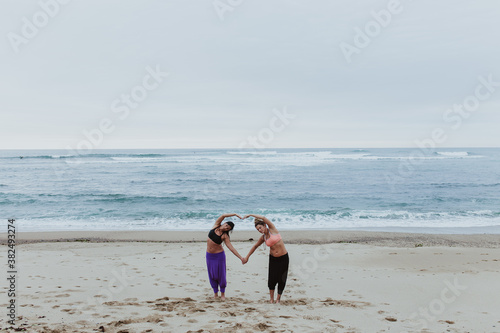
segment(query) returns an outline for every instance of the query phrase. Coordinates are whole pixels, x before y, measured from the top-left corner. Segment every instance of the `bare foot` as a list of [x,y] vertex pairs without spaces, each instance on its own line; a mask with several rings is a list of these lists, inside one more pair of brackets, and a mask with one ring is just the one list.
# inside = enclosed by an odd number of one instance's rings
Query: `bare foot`
[[226,293],[221,293],[221,300],[225,301],[224,300],[226,299],[225,294]]
[[271,299],[270,302],[272,304],[274,304],[275,303],[273,299]]
[[214,298],[217,299],[218,297],[218,293],[216,293],[215,295],[214,293]]

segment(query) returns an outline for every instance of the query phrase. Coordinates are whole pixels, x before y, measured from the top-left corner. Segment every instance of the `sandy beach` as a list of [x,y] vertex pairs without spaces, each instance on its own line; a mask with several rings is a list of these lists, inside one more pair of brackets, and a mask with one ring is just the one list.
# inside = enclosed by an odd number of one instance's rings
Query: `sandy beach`
[[[205,263],[205,232],[114,232],[79,232],[19,233],[17,250],[18,272],[17,290],[18,316],[15,327],[25,328],[27,332],[337,332],[500,332],[499,299],[500,281],[500,235],[442,235],[339,231],[282,232],[290,257],[290,268],[288,280],[281,304],[268,304],[267,275],[268,249],[260,247],[245,266],[226,249],[228,272],[227,301],[213,300]],[[239,231],[232,234],[233,246],[245,256],[258,233]],[[9,328],[6,309],[0,319],[0,327],[7,332],[15,332]],[[1,299],[2,309],[7,307],[7,287],[4,283]],[[6,251],[2,251],[2,261],[6,262]]]

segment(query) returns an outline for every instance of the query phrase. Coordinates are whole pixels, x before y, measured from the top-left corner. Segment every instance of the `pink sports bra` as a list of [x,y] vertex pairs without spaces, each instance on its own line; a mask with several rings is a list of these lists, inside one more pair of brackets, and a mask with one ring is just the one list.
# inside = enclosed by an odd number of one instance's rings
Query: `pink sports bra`
[[279,233],[274,235],[272,234],[271,233],[268,239],[265,239],[265,242],[268,247],[272,247],[274,245],[282,239]]

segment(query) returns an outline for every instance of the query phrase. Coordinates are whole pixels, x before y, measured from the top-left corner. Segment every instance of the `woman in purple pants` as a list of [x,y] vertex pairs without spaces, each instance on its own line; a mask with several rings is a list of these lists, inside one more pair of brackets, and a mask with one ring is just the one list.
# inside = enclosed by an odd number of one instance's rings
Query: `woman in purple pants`
[[246,263],[246,259],[241,256],[231,244],[228,232],[234,228],[234,223],[230,221],[221,225],[222,222],[225,218],[235,216],[241,219],[240,215],[234,214],[222,214],[216,221],[213,227],[208,234],[206,259],[208,272],[210,283],[213,289],[215,298],[218,298],[219,286],[221,293],[221,299],[225,301],[225,289],[227,284],[226,277],[226,259],[224,250],[222,244],[223,241],[233,254],[241,260],[243,264]]

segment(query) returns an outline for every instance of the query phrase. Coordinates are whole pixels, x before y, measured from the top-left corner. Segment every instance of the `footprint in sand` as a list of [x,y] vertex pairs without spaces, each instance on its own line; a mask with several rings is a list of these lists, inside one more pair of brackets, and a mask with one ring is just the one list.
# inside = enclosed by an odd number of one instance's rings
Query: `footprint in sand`
[[66,289],[68,290],[64,290],[64,292],[81,292],[81,290],[73,289]]
[[281,301],[282,304],[285,305],[307,305],[310,303],[304,298],[299,298],[301,299],[297,299]]
[[319,316],[306,315],[302,317],[304,318],[302,319],[311,320],[320,321],[322,318]]
[[206,310],[204,309],[198,308],[194,306],[193,306],[189,308],[188,311],[188,312],[193,314],[195,313],[202,312],[206,312]]
[[133,302],[137,301],[139,299],[137,298],[125,298],[124,301]]
[[254,329],[257,329],[261,331],[268,331],[271,327],[272,329],[272,326],[265,323],[260,323],[258,324],[253,326]]
[[225,311],[221,313],[221,316],[224,317],[236,317],[236,314],[233,312]]
[[319,302],[321,302],[325,305],[336,306],[346,307],[357,308],[362,308],[366,306],[371,306],[371,303],[367,302],[359,301],[337,300],[334,300],[330,298],[328,298]]

